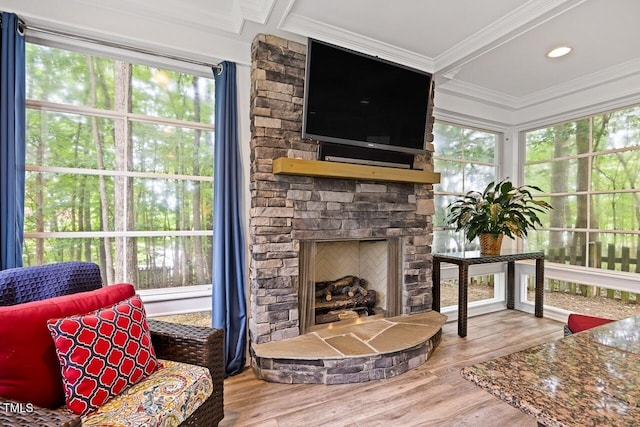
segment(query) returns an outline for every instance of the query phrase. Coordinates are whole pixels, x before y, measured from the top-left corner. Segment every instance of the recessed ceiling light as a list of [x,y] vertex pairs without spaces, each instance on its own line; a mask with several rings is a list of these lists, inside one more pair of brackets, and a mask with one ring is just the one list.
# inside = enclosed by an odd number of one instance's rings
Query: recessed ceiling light
[[572,51],[572,48],[567,46],[561,46],[556,48],[555,48],[548,52],[546,56],[550,58],[556,58],[561,57],[566,55]]

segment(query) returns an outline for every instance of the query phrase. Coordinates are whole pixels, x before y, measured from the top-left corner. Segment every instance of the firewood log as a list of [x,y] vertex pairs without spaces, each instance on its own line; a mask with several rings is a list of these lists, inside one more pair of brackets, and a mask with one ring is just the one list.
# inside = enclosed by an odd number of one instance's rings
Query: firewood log
[[[331,301],[336,294],[348,294],[352,286],[365,282],[364,279],[361,279],[356,276],[348,275],[334,281],[330,281],[316,282],[315,287],[315,294],[316,298],[320,298],[324,297],[326,301]],[[353,296],[352,292],[349,296]]]
[[318,282],[314,285],[316,286],[315,294],[316,298],[323,298],[327,301],[331,301],[333,292],[335,288],[332,282]]
[[364,296],[368,295],[368,290],[363,287],[359,284],[357,284],[349,288],[348,294],[352,297],[359,293],[360,294]]
[[348,275],[331,282],[334,286],[337,289],[345,287],[350,287],[357,283],[360,279],[356,276]]
[[331,312],[316,315],[316,324],[321,324],[335,322],[342,320],[351,319],[355,319],[359,318],[359,314],[355,311],[351,310],[338,310],[334,311],[329,311]]
[[315,308],[317,312],[326,312],[334,310],[340,310],[363,306],[368,308],[372,308],[375,306],[376,298],[376,292],[373,290],[369,290],[365,296],[359,293],[350,298],[348,295],[334,295],[333,301],[316,301]]
[[353,296],[351,293],[351,288],[352,290],[353,286],[346,286],[342,287],[336,288],[334,293],[337,294],[348,294],[349,296]]

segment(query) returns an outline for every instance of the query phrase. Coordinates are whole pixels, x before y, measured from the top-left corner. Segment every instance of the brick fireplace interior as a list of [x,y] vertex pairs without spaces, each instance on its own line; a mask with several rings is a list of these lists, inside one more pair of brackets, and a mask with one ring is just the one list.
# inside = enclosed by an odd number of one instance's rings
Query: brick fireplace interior
[[[385,278],[383,283],[369,275],[365,280],[380,287],[377,291],[385,298],[379,303],[387,316],[427,312],[432,308],[431,277],[431,260],[433,193],[433,185],[273,174],[273,161],[279,157],[316,160],[317,142],[301,137],[306,46],[271,35],[258,35],[252,46],[251,95],[251,162],[250,183],[251,199],[250,222],[250,314],[249,327],[251,344],[259,344],[293,338],[303,333],[312,324],[304,290],[313,281],[334,280],[346,275],[377,273]],[[317,255],[324,252],[343,261],[346,254],[360,252],[357,261],[325,267],[314,260]],[[428,142],[427,153],[415,156],[415,168],[433,171],[432,146]],[[376,245],[381,253],[375,262],[377,268],[361,268],[373,255],[368,251]],[[356,247],[369,245],[364,254]],[[434,122],[430,116],[429,133]],[[427,141],[432,141],[432,135],[428,134]]]

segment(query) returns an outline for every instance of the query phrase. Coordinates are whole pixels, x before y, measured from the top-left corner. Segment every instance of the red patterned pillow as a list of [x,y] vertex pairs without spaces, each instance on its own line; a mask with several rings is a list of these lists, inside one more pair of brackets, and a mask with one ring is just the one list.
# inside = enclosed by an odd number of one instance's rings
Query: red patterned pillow
[[59,362],[57,357],[54,343],[47,325],[49,319],[66,317],[91,312],[104,307],[109,307],[134,295],[135,290],[132,284],[114,284],[93,291],[83,292],[10,306],[0,307],[0,397],[46,408],[54,409],[64,405],[65,401]]
[[153,348],[142,302],[138,294],[109,308],[103,308],[88,314],[48,320],[47,325],[53,338],[60,364],[67,407],[76,414],[83,415],[98,408],[108,400],[152,373],[158,368],[158,362]]

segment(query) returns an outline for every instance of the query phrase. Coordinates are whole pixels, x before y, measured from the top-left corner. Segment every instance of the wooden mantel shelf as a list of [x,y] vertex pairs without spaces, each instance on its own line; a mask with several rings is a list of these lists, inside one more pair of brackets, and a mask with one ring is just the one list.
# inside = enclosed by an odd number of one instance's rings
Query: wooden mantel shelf
[[440,173],[431,172],[419,170],[363,165],[326,161],[310,160],[281,157],[273,160],[273,174],[281,174],[335,178],[358,179],[393,182],[417,183],[422,184],[435,184],[440,182]]

